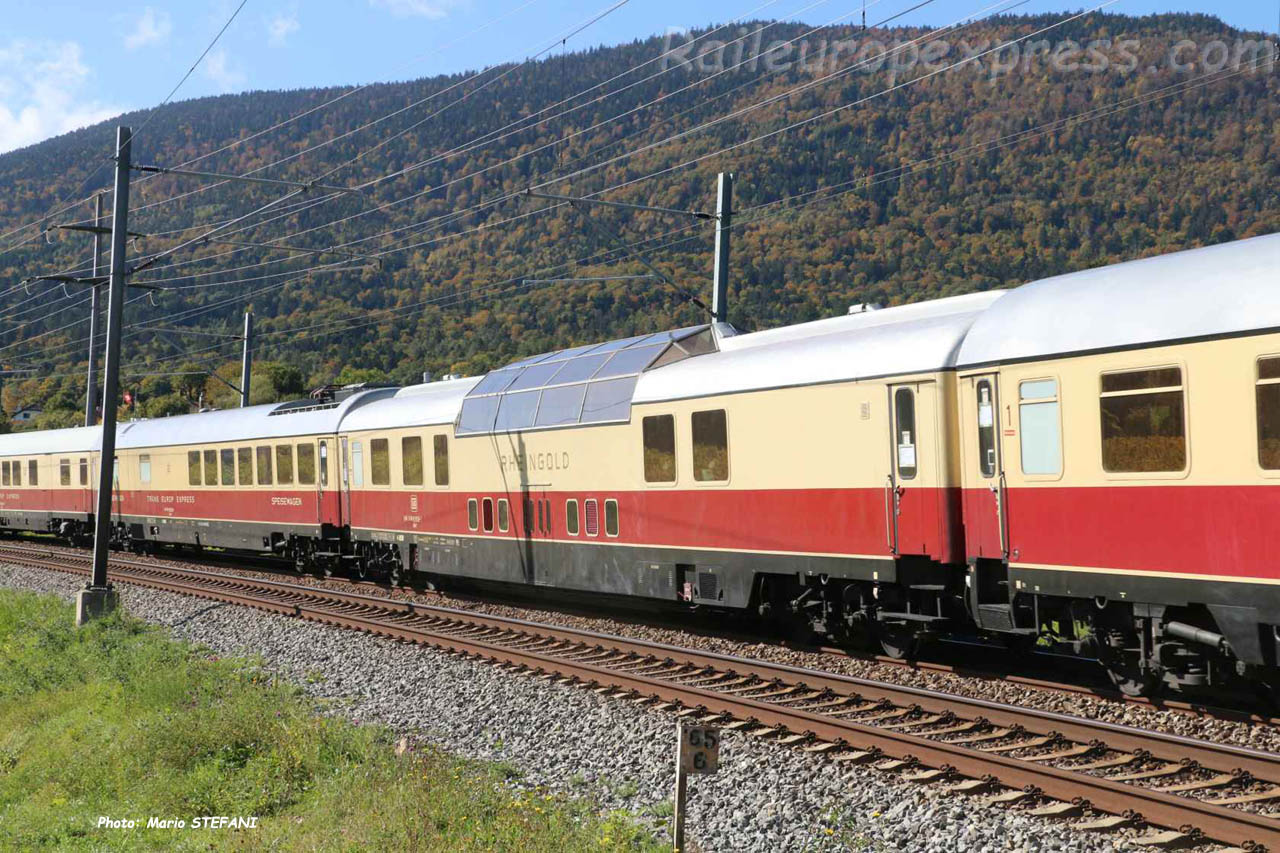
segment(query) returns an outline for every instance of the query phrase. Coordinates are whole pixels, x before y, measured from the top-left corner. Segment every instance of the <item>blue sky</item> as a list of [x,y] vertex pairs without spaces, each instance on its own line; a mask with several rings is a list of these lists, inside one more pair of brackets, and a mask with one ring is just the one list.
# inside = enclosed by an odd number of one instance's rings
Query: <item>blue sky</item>
[[[234,24],[176,97],[180,99],[252,89],[292,88],[402,79],[467,70],[526,57],[560,41],[561,37],[617,0],[250,0]],[[0,153],[134,109],[158,103],[191,65],[240,0],[121,0],[115,3],[85,0],[3,0],[5,29],[0,30]],[[632,0],[567,42],[573,50],[744,17],[790,19],[821,25],[838,18],[858,20],[862,0],[722,0],[716,3],[669,0]],[[1235,27],[1275,33],[1280,0],[1221,0],[1209,7],[1186,0],[1119,0],[1108,10],[1128,14],[1174,11],[1210,11]],[[990,0],[937,0],[901,20],[906,23],[944,24],[988,6]],[[870,21],[915,5],[914,0],[868,0]],[[1017,11],[1032,12],[1080,8],[1076,0],[1031,0]]]

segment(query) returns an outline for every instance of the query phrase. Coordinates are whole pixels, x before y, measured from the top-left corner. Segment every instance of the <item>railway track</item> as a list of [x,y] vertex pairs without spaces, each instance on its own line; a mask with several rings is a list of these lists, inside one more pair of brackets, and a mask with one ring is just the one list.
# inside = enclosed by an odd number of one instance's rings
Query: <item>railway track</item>
[[[1034,814],[1067,818],[1088,815],[1077,828],[1098,831],[1145,825],[1156,830],[1139,841],[1167,846],[1208,839],[1241,849],[1280,851],[1280,814],[1264,811],[1280,801],[1280,755],[978,699],[576,629],[312,586],[121,559],[111,561],[116,580],[297,617],[471,656],[529,676],[578,684],[599,692],[826,756],[830,761],[866,763],[916,782],[939,784],[958,794],[987,795],[994,802],[1027,805]],[[1,544],[0,561],[86,575],[89,561],[82,555],[45,548]]]

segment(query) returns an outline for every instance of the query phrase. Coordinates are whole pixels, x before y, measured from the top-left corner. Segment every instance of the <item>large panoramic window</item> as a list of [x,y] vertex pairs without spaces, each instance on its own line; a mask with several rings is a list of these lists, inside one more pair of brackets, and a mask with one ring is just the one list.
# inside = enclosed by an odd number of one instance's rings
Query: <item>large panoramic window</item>
[[675,432],[673,415],[658,415],[644,418],[642,422],[644,465],[644,475],[646,482],[669,483],[676,481]]
[[278,484],[290,486],[293,482],[293,471],[294,467],[293,448],[292,444],[282,444],[275,447],[276,478]]
[[1177,366],[1102,375],[1101,418],[1103,467],[1106,472],[1177,472],[1185,469],[1187,462],[1182,371]]
[[448,436],[439,433],[433,437],[434,463],[434,476],[436,485],[446,487],[449,483],[449,455]]
[[422,438],[417,436],[402,437],[402,472],[403,484],[407,486],[414,485],[420,486],[424,483],[423,465]]
[[697,481],[726,481],[729,476],[729,469],[726,414],[724,410],[713,410],[693,413],[691,418],[694,474]]
[[260,485],[273,485],[273,475],[272,450],[271,446],[257,446],[256,451],[257,473],[257,483]]
[[390,478],[389,440],[385,439],[370,439],[370,480],[373,485],[390,485]]
[[301,443],[296,446],[297,472],[297,480],[300,485],[315,485],[316,479],[315,446],[309,443]]
[[1256,394],[1257,404],[1258,457],[1261,467],[1268,470],[1280,470],[1280,357],[1271,357],[1258,360]]

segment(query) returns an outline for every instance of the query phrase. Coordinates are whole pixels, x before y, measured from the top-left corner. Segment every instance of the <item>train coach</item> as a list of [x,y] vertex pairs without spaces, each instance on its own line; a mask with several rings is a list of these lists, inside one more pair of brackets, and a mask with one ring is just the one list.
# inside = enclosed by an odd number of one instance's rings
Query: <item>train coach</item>
[[[136,548],[168,543],[264,552],[291,557],[300,569],[447,583],[456,578],[626,596],[705,608],[745,610],[853,645],[875,639],[890,655],[909,656],[928,638],[980,634],[1009,643],[1098,658],[1124,691],[1214,685],[1240,677],[1274,686],[1280,642],[1280,578],[1274,521],[1280,501],[1280,234],[1046,279],[1020,287],[859,313],[749,334],[715,323],[548,353],[475,377],[397,389],[349,389],[332,398],[131,423],[120,427],[116,528],[121,542]],[[91,430],[0,437],[0,461],[35,456],[56,467],[82,444],[89,471],[95,465]],[[82,530],[93,516],[80,513],[20,514],[6,487],[0,521],[15,529]],[[87,511],[92,493],[82,486],[78,505]]]

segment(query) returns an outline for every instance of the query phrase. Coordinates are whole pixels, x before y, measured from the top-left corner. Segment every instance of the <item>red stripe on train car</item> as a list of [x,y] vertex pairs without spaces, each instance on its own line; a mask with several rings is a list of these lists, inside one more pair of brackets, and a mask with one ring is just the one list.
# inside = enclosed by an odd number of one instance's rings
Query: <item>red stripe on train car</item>
[[[1170,485],[1090,488],[1012,488],[1006,496],[1012,560],[1018,563],[1280,580],[1280,486],[1198,486]],[[982,503],[994,529],[994,505],[990,493],[972,489],[966,495],[966,509]]]
[[[596,540],[677,547],[840,554],[889,555],[885,489],[740,490],[710,489],[693,491],[657,489],[636,492],[586,493],[532,491],[529,498],[552,502],[553,530],[550,538],[572,539],[565,530],[565,501],[597,499],[603,516],[605,499],[619,500],[619,537],[608,537],[602,529]],[[522,493],[456,493],[365,490],[351,493],[352,522],[355,527],[464,535],[476,532],[467,528],[467,499],[508,498],[512,526],[505,536],[524,536]],[[901,495],[900,553],[926,554],[942,560],[961,560],[963,547],[958,538],[958,491],[907,487]],[[577,538],[592,540],[581,531]]]

